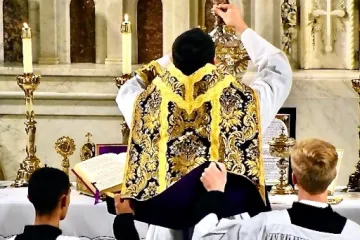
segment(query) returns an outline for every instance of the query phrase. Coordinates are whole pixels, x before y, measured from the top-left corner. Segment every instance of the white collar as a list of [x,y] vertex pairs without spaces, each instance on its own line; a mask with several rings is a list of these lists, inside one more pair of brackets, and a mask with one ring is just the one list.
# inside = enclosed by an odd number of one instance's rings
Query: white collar
[[327,208],[328,206],[328,204],[327,203],[319,202],[308,200],[300,200],[299,202],[303,204],[309,205],[314,207],[323,208]]

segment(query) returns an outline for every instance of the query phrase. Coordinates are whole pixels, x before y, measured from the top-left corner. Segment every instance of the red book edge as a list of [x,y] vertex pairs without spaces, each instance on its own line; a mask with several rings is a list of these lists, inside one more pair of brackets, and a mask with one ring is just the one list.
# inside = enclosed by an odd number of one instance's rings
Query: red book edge
[[[96,193],[93,192],[91,188],[87,185],[85,181],[78,175],[74,169],[71,170],[80,181],[81,179],[81,181],[90,192],[95,195]],[[93,185],[95,189],[97,189],[94,184]]]

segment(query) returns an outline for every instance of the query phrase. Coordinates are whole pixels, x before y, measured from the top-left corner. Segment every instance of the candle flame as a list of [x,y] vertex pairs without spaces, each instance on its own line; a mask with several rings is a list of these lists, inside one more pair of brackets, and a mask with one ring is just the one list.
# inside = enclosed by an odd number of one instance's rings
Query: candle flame
[[128,14],[125,14],[124,18],[125,22],[129,22],[129,18]]
[[30,26],[26,23],[23,23],[23,27],[26,29],[30,28],[28,27]]

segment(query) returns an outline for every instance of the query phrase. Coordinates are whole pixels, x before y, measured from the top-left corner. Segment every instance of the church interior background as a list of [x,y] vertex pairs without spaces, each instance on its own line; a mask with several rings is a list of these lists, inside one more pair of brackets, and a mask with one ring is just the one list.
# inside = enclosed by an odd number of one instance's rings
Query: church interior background
[[[21,29],[23,22],[28,22],[32,30],[32,50],[34,66],[34,73],[42,76],[41,83],[35,93],[35,110],[37,125],[36,141],[37,155],[43,164],[60,168],[62,158],[56,152],[54,147],[56,140],[62,136],[68,136],[74,139],[76,146],[74,154],[70,156],[70,166],[80,161],[80,147],[86,139],[85,135],[90,132],[95,143],[122,143],[121,123],[123,119],[116,106],[115,99],[118,89],[112,79],[122,74],[122,40],[120,31],[123,15],[127,13],[132,24],[132,55],[133,69],[170,51],[173,40],[181,33],[191,28],[200,26],[210,30],[213,25],[213,17],[210,12],[212,0],[0,0],[0,62],[5,62],[0,65],[0,156],[1,170],[0,179],[14,180],[20,163],[25,158],[26,135],[24,128],[24,94],[16,83],[16,75],[23,74],[22,56]],[[358,160],[359,144],[358,126],[359,122],[359,104],[358,95],[352,88],[351,80],[359,77],[359,0],[229,0],[241,7],[245,20],[250,27],[277,47],[285,51],[294,70],[294,83],[289,97],[283,107],[296,107],[296,138],[300,139],[312,137],[325,139],[345,151],[337,185],[345,186]],[[342,10],[346,13],[330,17],[333,28],[327,28],[326,17],[313,15],[314,9],[323,9],[322,13],[329,13],[326,7],[329,1],[332,10]],[[244,81],[251,81],[253,74],[250,70],[244,77]]]

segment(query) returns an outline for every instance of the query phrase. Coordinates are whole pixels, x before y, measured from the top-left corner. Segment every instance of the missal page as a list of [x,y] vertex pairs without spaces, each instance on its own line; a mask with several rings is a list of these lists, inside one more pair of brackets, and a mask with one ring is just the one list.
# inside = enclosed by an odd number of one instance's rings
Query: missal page
[[80,169],[81,173],[85,174],[86,178],[89,182],[89,184],[94,184],[98,191],[102,191],[113,187],[121,184],[123,180],[126,158],[126,154],[104,154],[85,161],[78,164],[74,169]]
[[274,138],[279,137],[279,135],[281,135],[283,129],[285,129],[285,135],[289,136],[289,132],[286,125],[282,120],[275,118],[266,130],[264,135],[263,136],[263,155],[265,171],[265,179],[266,185],[274,185],[278,183],[279,181],[280,173],[279,175],[279,170],[277,166],[277,162],[279,158],[271,156],[269,152],[269,147],[270,149],[269,142]]

